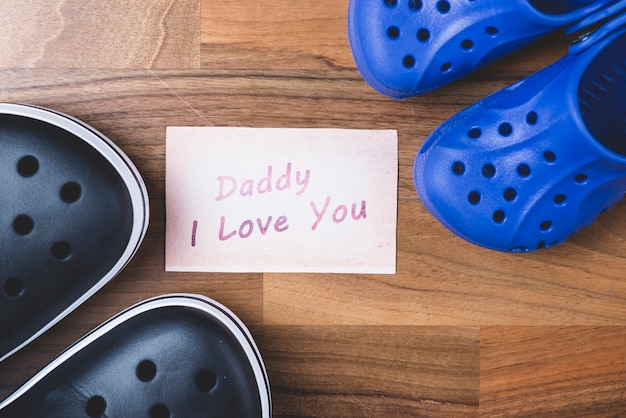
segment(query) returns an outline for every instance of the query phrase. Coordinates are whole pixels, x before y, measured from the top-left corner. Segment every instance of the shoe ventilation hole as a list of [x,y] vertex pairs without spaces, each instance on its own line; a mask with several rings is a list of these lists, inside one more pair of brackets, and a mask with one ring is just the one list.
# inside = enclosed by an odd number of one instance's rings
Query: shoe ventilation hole
[[417,39],[422,42],[426,42],[430,37],[430,33],[427,29],[423,28],[422,28],[418,30],[417,35]]
[[505,221],[505,212],[502,210],[496,210],[493,214],[493,216],[492,217],[494,222],[499,224]]
[[471,128],[468,132],[468,136],[473,139],[476,139],[480,137],[482,133],[483,132],[479,129],[481,128],[473,127],[475,128]]
[[51,252],[54,258],[62,261],[67,259],[71,256],[72,252],[72,248],[70,244],[64,241],[59,241],[54,244],[51,248]]
[[484,177],[488,178],[492,178],[495,174],[496,173],[496,169],[494,165],[490,164],[485,164],[482,169],[482,173]]
[[395,7],[397,4],[397,0],[384,0],[385,5],[389,7]]
[[97,418],[103,416],[107,407],[105,399],[101,396],[96,395],[89,398],[86,405],[85,411],[89,417]]
[[464,174],[465,170],[465,164],[459,161],[457,161],[452,164],[452,172],[457,175],[461,175]]
[[534,111],[530,111],[526,116],[526,122],[530,125],[534,125],[536,124],[538,120],[538,116],[536,112]]
[[444,14],[449,12],[451,7],[449,2],[445,0],[442,0],[437,3],[437,9],[440,13]]
[[504,199],[507,201],[512,201],[517,197],[517,193],[515,189],[511,188],[506,188],[503,194]]
[[507,122],[506,122],[499,124],[498,131],[501,136],[507,137],[511,135],[513,131],[513,128],[511,124]]
[[387,36],[391,39],[396,39],[399,37],[400,33],[400,32],[399,28],[395,26],[392,26],[387,29]]
[[415,11],[419,10],[422,8],[423,4],[424,3],[420,0],[410,0],[409,3],[409,9]]
[[552,225],[552,221],[542,221],[540,225],[540,229],[543,231],[547,231],[551,229]]
[[480,202],[481,196],[479,192],[477,191],[471,191],[468,196],[468,200],[470,204],[475,205],[479,203]]
[[168,407],[162,404],[159,404],[154,406],[150,409],[149,414],[150,418],[169,418],[170,416],[170,412]]
[[137,365],[136,372],[136,376],[142,381],[147,382],[152,380],[155,378],[157,370],[156,366],[154,362],[150,360],[143,360]]
[[530,176],[531,172],[531,171],[530,167],[526,164],[519,164],[517,168],[517,172],[520,177],[526,177]]
[[4,292],[8,297],[13,298],[19,297],[23,294],[24,290],[24,286],[21,280],[17,278],[10,278],[5,281],[3,288]]
[[68,182],[62,186],[60,192],[60,196],[63,201],[67,203],[73,203],[79,200],[82,194],[82,188],[78,183],[74,182]]
[[489,26],[485,28],[485,32],[490,35],[493,36],[497,35],[499,32],[499,31],[496,27],[492,26]]
[[547,245],[546,244],[544,241],[542,241],[537,244],[537,249],[542,249],[546,248]]
[[452,66],[453,65],[449,62],[446,62],[441,65],[440,69],[442,72],[446,72],[450,70]]
[[554,196],[553,200],[555,204],[560,205],[564,203],[566,199],[566,195],[564,194],[558,194]]
[[22,214],[16,217],[13,222],[13,228],[16,233],[23,236],[29,234],[34,228],[34,221],[30,216]]
[[404,67],[408,68],[412,68],[415,64],[415,59],[413,56],[409,55],[408,55],[403,58],[403,63]]
[[208,392],[215,388],[217,383],[217,379],[214,373],[208,370],[203,370],[197,373],[194,380],[197,388],[202,392]]
[[466,39],[462,41],[461,44],[462,49],[467,50],[473,49],[474,43],[472,40]]
[[23,177],[30,177],[34,175],[38,172],[39,168],[39,162],[37,158],[31,155],[28,155],[21,158],[20,159],[17,164],[17,170],[19,174]]
[[554,152],[550,151],[546,151],[543,153],[543,157],[546,162],[551,163],[555,161],[556,161],[556,155]]
[[585,174],[580,173],[582,174],[577,174],[574,178],[577,183],[582,184],[588,179],[588,176]]

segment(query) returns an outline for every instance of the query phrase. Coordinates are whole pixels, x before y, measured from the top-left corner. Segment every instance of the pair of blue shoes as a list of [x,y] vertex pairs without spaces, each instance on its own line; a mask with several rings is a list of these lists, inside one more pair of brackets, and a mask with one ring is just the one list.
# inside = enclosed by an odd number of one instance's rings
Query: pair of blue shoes
[[553,246],[594,221],[597,216],[623,197],[626,187],[626,12],[626,0],[515,0],[503,2],[483,0],[352,0],[349,7],[349,32],[352,50],[358,68],[366,81],[380,93],[395,98],[416,96],[444,85],[520,47],[557,28],[565,27],[567,32],[587,31],[571,44],[568,55],[546,68],[478,102],[447,120],[426,139],[417,155],[414,168],[415,187],[424,205],[448,229],[464,239],[490,249],[513,252],[523,252]]

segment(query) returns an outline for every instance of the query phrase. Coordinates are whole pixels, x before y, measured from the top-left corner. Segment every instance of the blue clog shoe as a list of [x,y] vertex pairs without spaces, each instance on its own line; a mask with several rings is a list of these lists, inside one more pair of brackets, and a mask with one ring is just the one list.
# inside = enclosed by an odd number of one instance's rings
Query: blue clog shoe
[[170,294],[144,301],[122,312],[83,337],[0,403],[0,418],[137,417],[163,418],[176,417],[236,417],[271,418],[271,401],[269,381],[260,353],[248,329],[230,310],[215,301],[200,295],[182,294]]
[[504,251],[528,251],[551,246],[561,242],[579,229],[592,223],[598,215],[623,197],[626,187],[626,13],[582,38],[570,47],[569,54],[550,66],[511,86],[497,92],[457,114],[441,125],[423,144],[417,155],[414,168],[414,178],[417,191],[426,208],[452,232],[473,243],[492,249]]
[[556,28],[572,25],[584,20],[586,25],[592,24],[626,7],[626,2],[606,0],[504,0],[350,0],[348,14],[348,29],[351,48],[356,65],[364,79],[378,92],[393,98],[405,98],[421,94],[446,84],[490,62],[523,46]]

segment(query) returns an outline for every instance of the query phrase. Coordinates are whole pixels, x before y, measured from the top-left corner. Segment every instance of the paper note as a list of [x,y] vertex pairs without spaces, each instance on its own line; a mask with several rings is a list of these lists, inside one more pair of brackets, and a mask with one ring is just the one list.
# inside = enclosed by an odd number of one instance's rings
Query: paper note
[[395,274],[396,254],[397,179],[398,171],[396,131],[331,129],[272,129],[205,127],[168,127],[166,145],[166,271],[242,272],[305,272],[368,273]]

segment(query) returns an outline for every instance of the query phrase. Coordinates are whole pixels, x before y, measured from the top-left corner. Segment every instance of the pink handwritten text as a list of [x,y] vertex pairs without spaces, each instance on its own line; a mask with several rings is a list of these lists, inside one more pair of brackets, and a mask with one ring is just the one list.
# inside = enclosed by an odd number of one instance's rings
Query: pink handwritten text
[[[312,230],[316,230],[322,220],[327,212],[331,202],[331,198],[328,196],[320,210],[313,200],[309,203],[316,219],[311,228]],[[339,204],[333,211],[331,217],[332,221],[337,224],[345,221],[348,216],[348,207],[343,204]],[[356,221],[360,219],[364,219],[367,217],[366,208],[366,201],[362,200],[360,204],[360,209],[357,215],[357,209],[358,207],[356,203],[352,203],[350,214],[352,219]]]
[[218,196],[214,200],[221,201],[232,196],[237,192],[243,197],[252,197],[255,193],[260,195],[276,191],[290,190],[292,187],[297,188],[296,193],[298,196],[304,193],[309,185],[310,175],[310,170],[306,169],[304,172],[297,170],[292,174],[292,163],[288,162],[285,171],[278,176],[274,183],[274,167],[269,165],[265,176],[260,179],[255,183],[255,179],[247,179],[239,183],[237,179],[229,175],[218,176],[219,188]]
[[[244,220],[237,229],[226,228],[226,220],[225,216],[221,216],[219,232],[219,238],[221,241],[225,241],[238,235],[239,237],[244,239],[249,237],[255,232],[255,223],[253,220],[249,219]],[[265,220],[257,217],[256,220],[256,228],[261,235],[265,236],[271,226],[273,218],[272,216],[268,216]],[[287,217],[283,215],[281,215],[274,220],[272,229],[278,233],[286,231],[289,227]],[[226,230],[230,230],[230,232],[225,232]]]

